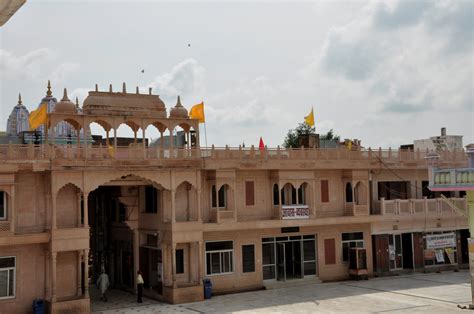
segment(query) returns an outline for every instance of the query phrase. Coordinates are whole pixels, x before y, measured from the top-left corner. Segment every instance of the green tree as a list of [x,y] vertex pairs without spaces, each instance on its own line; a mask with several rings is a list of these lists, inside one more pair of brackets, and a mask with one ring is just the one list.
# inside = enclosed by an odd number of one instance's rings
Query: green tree
[[301,135],[307,135],[316,134],[315,128],[308,125],[309,124],[303,123],[299,123],[295,129],[290,129],[287,134],[283,144],[283,147],[288,148],[298,148],[299,146],[298,140]]
[[335,134],[333,130],[334,129],[330,129],[326,134],[322,135],[321,135],[320,139],[329,140],[333,140],[339,142],[340,140],[340,136]]

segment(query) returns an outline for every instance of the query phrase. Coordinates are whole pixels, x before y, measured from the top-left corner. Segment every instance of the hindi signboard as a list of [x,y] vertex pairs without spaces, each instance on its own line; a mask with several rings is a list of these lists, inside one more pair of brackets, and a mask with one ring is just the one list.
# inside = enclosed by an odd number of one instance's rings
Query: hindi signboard
[[455,233],[443,233],[445,234],[440,234],[426,235],[426,248],[429,249],[437,249],[451,247],[456,247],[456,237]]
[[309,209],[308,205],[285,205],[283,206],[282,207],[282,219],[308,219],[309,217]]

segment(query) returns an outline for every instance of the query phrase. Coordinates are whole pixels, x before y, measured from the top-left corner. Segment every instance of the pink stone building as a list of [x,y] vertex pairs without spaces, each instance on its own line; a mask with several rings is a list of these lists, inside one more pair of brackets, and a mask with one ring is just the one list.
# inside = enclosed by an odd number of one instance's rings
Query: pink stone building
[[[447,194],[449,202],[428,190],[428,167],[425,160],[426,151],[367,149],[303,149],[205,148],[200,147],[198,121],[191,119],[180,101],[168,112],[158,95],[126,93],[125,85],[122,92],[90,91],[80,112],[65,94],[49,116],[48,130],[65,121],[82,135],[74,144],[56,143],[53,135],[38,145],[0,144],[0,313],[30,313],[33,299],[46,299],[49,311],[90,311],[89,283],[94,283],[102,268],[107,271],[113,288],[135,292],[137,270],[142,270],[145,283],[145,296],[173,303],[203,300],[203,278],[211,279],[214,293],[231,293],[278,285],[287,280],[329,281],[349,278],[350,247],[366,248],[366,267],[370,277],[396,272],[425,271],[461,267],[468,262],[466,255],[467,221],[449,205],[466,206],[466,200],[458,191]],[[137,137],[145,138],[148,126],[156,127],[162,137],[178,129],[184,131],[186,142],[183,147],[165,146],[150,147]],[[447,168],[466,167],[467,161],[464,151],[440,152],[440,165]],[[134,137],[128,146],[119,146],[115,131],[123,123],[133,129]],[[90,142],[90,123],[102,125],[106,134],[106,145]]]

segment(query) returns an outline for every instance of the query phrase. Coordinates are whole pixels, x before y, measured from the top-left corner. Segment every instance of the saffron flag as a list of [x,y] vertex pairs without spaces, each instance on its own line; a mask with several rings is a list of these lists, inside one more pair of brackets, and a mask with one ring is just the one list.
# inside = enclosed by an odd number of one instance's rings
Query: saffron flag
[[108,147],[108,152],[110,157],[115,157],[115,153],[114,146],[110,145]]
[[30,129],[33,130],[37,129],[40,125],[46,124],[47,120],[47,104],[43,103],[38,109],[31,112],[29,116],[29,119]]
[[310,113],[308,113],[310,114],[304,117],[305,121],[306,124],[313,127],[315,126],[313,110],[313,108]]
[[192,119],[198,119],[200,124],[205,122],[204,105],[203,101],[199,104],[197,104],[192,107],[189,113],[189,117]]
[[261,150],[261,151],[265,149],[265,147],[262,137],[260,137],[259,146],[259,150]]

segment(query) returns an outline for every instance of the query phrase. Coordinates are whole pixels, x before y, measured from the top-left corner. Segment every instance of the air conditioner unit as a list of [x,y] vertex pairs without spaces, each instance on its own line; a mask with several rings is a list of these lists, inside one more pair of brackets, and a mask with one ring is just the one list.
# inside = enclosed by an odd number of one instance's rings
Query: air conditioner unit
[[351,279],[363,279],[368,280],[367,259],[366,248],[351,248],[349,252],[349,274]]

